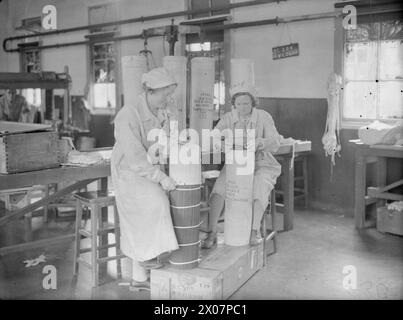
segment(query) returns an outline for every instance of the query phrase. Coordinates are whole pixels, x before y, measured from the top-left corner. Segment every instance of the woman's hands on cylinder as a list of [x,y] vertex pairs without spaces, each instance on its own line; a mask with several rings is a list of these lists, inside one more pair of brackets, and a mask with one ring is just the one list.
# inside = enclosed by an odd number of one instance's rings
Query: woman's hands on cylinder
[[176,187],[176,183],[171,177],[167,176],[166,177],[162,179],[160,183],[162,187],[165,191],[171,191],[175,189]]

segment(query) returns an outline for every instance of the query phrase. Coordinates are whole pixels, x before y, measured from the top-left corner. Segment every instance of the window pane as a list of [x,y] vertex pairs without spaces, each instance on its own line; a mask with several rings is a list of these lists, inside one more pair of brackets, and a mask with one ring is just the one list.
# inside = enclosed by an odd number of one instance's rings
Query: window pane
[[106,61],[96,61],[94,64],[94,70],[95,82],[99,83],[100,82],[106,82],[107,80],[107,66]]
[[377,46],[376,42],[368,42],[364,43],[346,43],[345,66],[345,80],[376,80],[377,58]]
[[115,80],[115,61],[113,60],[108,60],[107,63],[107,82],[114,82]]
[[96,59],[102,59],[106,58],[107,52],[107,47],[103,44],[97,44],[93,46],[93,58]]
[[403,44],[400,40],[394,41],[381,41],[380,46],[380,80],[388,80],[403,79]]
[[345,118],[368,119],[372,119],[376,118],[376,83],[368,82],[348,82],[345,88],[345,100],[343,114]]
[[115,108],[116,104],[115,95],[115,84],[113,83],[97,83],[95,84],[94,85],[94,104],[96,108]]
[[403,81],[390,81],[386,82],[380,82],[380,118],[403,118],[403,92],[402,94],[403,86]]

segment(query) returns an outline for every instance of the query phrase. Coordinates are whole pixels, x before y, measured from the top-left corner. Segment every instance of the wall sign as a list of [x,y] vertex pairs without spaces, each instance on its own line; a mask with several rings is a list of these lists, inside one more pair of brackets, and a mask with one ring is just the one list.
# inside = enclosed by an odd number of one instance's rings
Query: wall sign
[[272,48],[272,52],[273,60],[275,60],[299,55],[299,44],[297,43],[290,43],[292,44],[282,46],[274,47]]

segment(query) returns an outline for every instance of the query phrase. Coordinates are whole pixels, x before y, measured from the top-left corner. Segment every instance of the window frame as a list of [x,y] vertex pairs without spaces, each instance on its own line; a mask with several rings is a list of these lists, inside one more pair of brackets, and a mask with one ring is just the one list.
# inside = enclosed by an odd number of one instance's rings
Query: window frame
[[[347,84],[345,74],[345,51],[347,32],[342,25],[343,18],[342,7],[335,6],[336,10],[340,15],[334,19],[335,26],[334,39],[334,72],[342,76],[342,88],[340,96],[340,101],[339,116],[341,124],[341,129],[356,129],[369,124],[376,120],[386,123],[396,123],[396,121],[402,121],[402,119],[394,118],[396,119],[378,118],[379,102],[379,90],[378,88],[377,116],[375,119],[368,119],[344,118],[344,112],[345,100],[346,96],[344,90]],[[377,53],[379,57],[380,46],[379,43],[382,39],[377,39]],[[377,76],[379,73],[379,63],[377,59]],[[377,87],[379,87],[381,81],[377,81]],[[395,12],[400,12],[397,8]],[[364,14],[372,14],[367,12]],[[356,24],[360,24],[359,20]],[[363,80],[357,82],[365,82]]]
[[[109,30],[91,32],[85,37],[89,39],[87,47],[87,53],[88,69],[87,76],[88,92],[87,96],[91,107],[91,114],[100,115],[115,115],[120,110],[122,98],[121,73],[120,65],[121,51],[120,43],[114,40],[114,37],[120,33],[120,27],[116,26],[113,30],[107,29]],[[106,107],[96,107],[94,103],[95,98],[94,95],[94,86],[96,83],[94,77],[94,66],[93,53],[94,45],[104,43],[108,43],[112,43],[114,49],[115,75],[114,81],[115,85],[115,107],[108,108]],[[90,25],[90,9],[94,7],[100,7],[110,5],[115,5],[116,9],[117,19],[119,16],[119,6],[113,2],[107,2],[94,5],[95,6],[88,6],[87,10],[88,14],[88,21]]]

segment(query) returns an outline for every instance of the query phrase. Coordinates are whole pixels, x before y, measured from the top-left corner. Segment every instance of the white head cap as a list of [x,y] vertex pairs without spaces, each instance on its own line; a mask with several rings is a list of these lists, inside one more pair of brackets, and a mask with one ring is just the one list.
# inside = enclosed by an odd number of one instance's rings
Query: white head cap
[[257,91],[256,88],[252,85],[245,82],[241,82],[233,84],[229,90],[230,95],[233,96],[238,93],[249,93],[254,97],[258,96],[257,95]]
[[159,68],[155,68],[148,72],[143,74],[142,77],[141,81],[142,85],[148,88],[153,89],[157,89],[166,87],[172,85],[177,85],[177,83],[173,76],[172,76],[166,68],[162,67],[157,67]]

